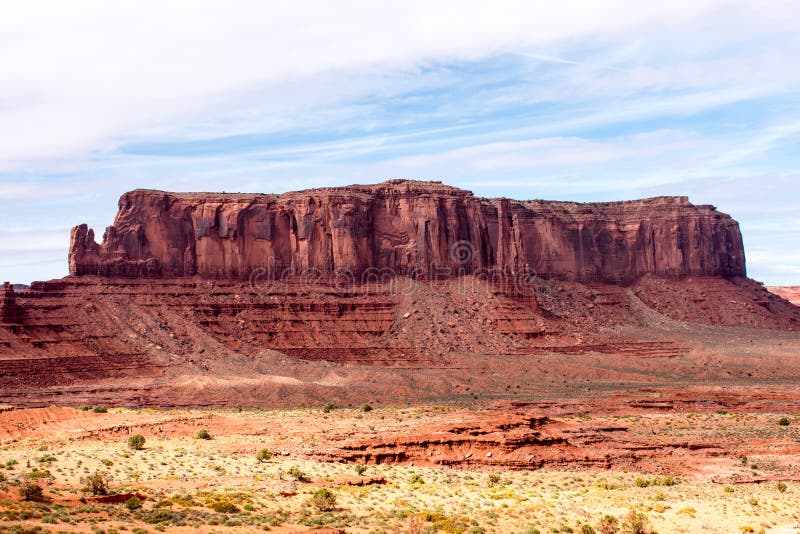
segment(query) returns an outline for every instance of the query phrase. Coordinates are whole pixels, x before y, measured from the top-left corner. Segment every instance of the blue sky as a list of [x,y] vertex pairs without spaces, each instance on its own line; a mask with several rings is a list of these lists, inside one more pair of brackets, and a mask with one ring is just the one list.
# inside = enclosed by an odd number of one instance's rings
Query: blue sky
[[800,8],[795,2],[734,2],[704,0],[659,6],[644,2],[446,2],[360,3],[293,2],[290,6],[257,2],[104,2],[3,3],[0,31],[0,279],[21,282],[65,276],[70,227],[86,221],[100,234],[113,219],[119,194],[138,187],[183,191],[279,192],[321,186],[376,182],[397,177],[440,180],[482,195],[586,201],[624,199],[666,194],[688,195],[695,204],[714,204],[741,222],[750,276],[769,284],[800,284]]

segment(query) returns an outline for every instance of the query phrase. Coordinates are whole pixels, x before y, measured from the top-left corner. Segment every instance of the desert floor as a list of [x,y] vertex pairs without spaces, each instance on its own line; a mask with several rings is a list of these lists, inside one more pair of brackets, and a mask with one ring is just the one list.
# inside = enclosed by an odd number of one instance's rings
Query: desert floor
[[[283,410],[137,410],[109,408],[107,413],[57,407],[0,411],[0,532],[302,532],[322,528],[349,533],[496,532],[500,533],[601,532],[601,521],[607,514],[617,519],[619,532],[695,532],[800,532],[800,415],[763,406],[746,411],[706,408],[662,411],[652,406],[627,411],[612,402],[589,412],[576,408],[530,406],[521,409],[544,414],[560,429],[624,427],[615,443],[596,443],[608,449],[609,468],[565,462],[538,468],[515,464],[493,464],[487,452],[474,462],[438,463],[433,451],[445,445],[434,432],[420,436],[419,448],[432,450],[429,462],[397,457],[396,462],[364,465],[329,460],[344,440],[379,441],[386,436],[410,436],[442,421],[482,420],[517,408],[437,406]],[[111,496],[97,497],[84,490],[87,478],[97,472],[107,479]],[[23,501],[19,486],[31,483],[42,486],[44,495],[37,501]],[[320,488],[328,488],[336,502],[315,506],[314,495]],[[128,438],[139,433],[147,439],[142,450],[129,449]],[[274,455],[265,461],[256,460],[256,452],[265,447]],[[645,523],[639,531],[630,523],[634,516]],[[197,438],[199,431],[207,430],[211,439]],[[626,459],[612,456],[626,450]],[[130,498],[140,496],[141,508]]]

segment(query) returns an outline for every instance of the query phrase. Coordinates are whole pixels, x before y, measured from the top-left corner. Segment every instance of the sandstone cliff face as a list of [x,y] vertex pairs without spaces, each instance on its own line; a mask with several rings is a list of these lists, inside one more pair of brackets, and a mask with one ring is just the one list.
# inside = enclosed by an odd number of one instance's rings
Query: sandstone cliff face
[[13,287],[9,282],[5,282],[0,292],[0,323],[12,324],[20,322],[22,318],[22,312],[19,306],[17,305],[15,292]]
[[101,245],[96,243],[93,231],[83,225],[73,228],[69,258],[71,274],[154,278],[197,275],[209,278],[248,278],[255,269],[267,269],[271,276],[305,273],[310,269],[323,273],[346,271],[357,279],[371,268],[392,270],[396,274],[428,278],[449,277],[495,269],[507,272],[530,271],[544,277],[587,282],[629,282],[647,274],[670,276],[745,276],[745,257],[737,222],[710,206],[694,206],[684,197],[662,197],[636,201],[587,204],[563,202],[484,199],[440,183],[394,180],[374,185],[311,190],[280,195],[171,193],[139,189],[122,195],[114,224],[107,228]]

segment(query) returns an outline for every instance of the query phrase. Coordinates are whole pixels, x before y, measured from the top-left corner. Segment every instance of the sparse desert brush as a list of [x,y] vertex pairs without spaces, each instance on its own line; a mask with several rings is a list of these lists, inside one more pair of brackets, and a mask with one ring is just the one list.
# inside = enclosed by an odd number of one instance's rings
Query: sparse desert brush
[[419,473],[415,473],[410,476],[409,481],[410,484],[423,484],[425,483],[423,478]]
[[591,525],[587,524],[583,524],[580,529],[580,533],[583,534],[596,534],[595,530]]
[[[406,521],[406,532],[409,534],[422,534],[425,532],[426,528],[422,520],[418,518],[413,516],[409,516]],[[539,534],[537,530],[537,534]]]
[[296,466],[295,466],[288,469],[288,474],[294,479],[300,482],[310,482],[310,477]]
[[332,411],[337,409],[339,407],[333,402],[328,402],[323,406],[322,411],[325,413],[329,413]]
[[158,508],[143,517],[144,521],[150,524],[170,523],[180,521],[182,518],[182,514],[163,508]]
[[196,439],[208,440],[212,439],[211,435],[207,429],[202,429],[200,430],[199,430],[195,437],[196,437]]
[[621,526],[621,530],[622,534],[651,534],[653,532],[648,519],[646,515],[642,513],[632,509],[624,516]]
[[84,485],[83,491],[90,493],[95,496],[102,495],[107,495],[109,492],[109,481],[107,475],[99,471],[97,471],[83,480]]
[[39,479],[52,478],[52,475],[50,471],[46,469],[32,469],[27,475],[28,478],[33,479]]
[[107,407],[103,406],[96,406],[92,408],[92,411],[95,413],[107,413],[108,411]]
[[366,403],[361,406],[361,411],[365,412],[371,412],[373,409],[371,405],[367,403]]
[[635,485],[638,487],[643,488],[651,486],[673,486],[677,484],[677,480],[671,475],[669,475],[662,477],[657,477],[649,479],[642,477],[637,477],[635,480]]
[[128,447],[133,450],[140,450],[144,449],[145,441],[145,437],[139,434],[128,437],[127,443]]
[[263,463],[269,460],[273,457],[273,453],[270,449],[264,448],[260,448],[256,454],[256,458],[258,462]]
[[43,499],[43,491],[42,487],[35,483],[30,481],[25,481],[20,484],[19,489],[19,494],[21,498],[25,501],[37,501]]
[[781,417],[778,421],[778,423],[777,424],[781,426],[788,426],[790,425],[790,421],[788,417]]
[[314,494],[309,501],[309,504],[313,506],[322,512],[327,512],[335,509],[336,501],[336,497],[333,492],[326,488],[319,488]]
[[367,468],[367,466],[363,464],[355,464],[354,469],[357,474],[361,476],[366,472]]
[[230,501],[225,499],[221,499],[210,503],[209,507],[218,513],[237,513],[240,511],[238,507]]
[[134,495],[125,501],[124,506],[129,510],[134,511],[140,509],[142,506],[142,501],[138,497]]
[[783,482],[779,482],[776,484],[776,488],[779,492],[784,493],[787,491],[787,485]]
[[673,486],[678,483],[677,479],[670,475],[666,475],[666,476],[653,479],[652,485],[661,486]]
[[620,487],[618,485],[608,481],[606,478],[601,478],[598,483],[597,485],[600,489],[607,490],[612,490],[617,489]]

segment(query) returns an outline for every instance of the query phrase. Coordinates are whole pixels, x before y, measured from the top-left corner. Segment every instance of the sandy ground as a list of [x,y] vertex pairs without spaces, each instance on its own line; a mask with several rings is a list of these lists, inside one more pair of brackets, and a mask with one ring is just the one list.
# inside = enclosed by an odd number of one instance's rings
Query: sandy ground
[[[352,464],[318,461],[317,454],[347,439],[404,432],[411,435],[419,428],[440,422],[496,415],[498,407],[476,410],[450,406],[331,410],[213,410],[169,411],[112,409],[106,414],[63,408],[0,411],[0,532],[39,527],[46,532],[151,532],[162,529],[171,532],[301,532],[324,526],[350,533],[481,532],[515,533],[580,532],[585,524],[595,528],[607,513],[622,520],[632,510],[642,514],[657,532],[800,532],[800,416],[791,412],[713,410],[660,412],[651,408],[624,412],[612,400],[589,413],[551,408],[553,421],[563,426],[626,426],[625,440],[646,440],[655,448],[669,442],[716,444],[707,454],[657,454],[633,470],[572,468],[554,469],[455,468],[408,463],[371,465],[360,475]],[[125,504],[99,504],[81,489],[87,476],[100,472],[109,479],[112,493],[144,496],[143,508],[130,511]],[[17,484],[30,479],[44,487],[44,502],[21,502]],[[310,503],[313,493],[325,486],[337,499],[333,511],[321,511]],[[129,435],[141,433],[146,439],[144,450],[135,451],[126,446]],[[255,452],[266,447],[275,454],[267,462],[256,461]],[[205,428],[213,439],[205,440],[194,437]],[[235,506],[231,511],[218,511],[220,502]],[[372,483],[362,486],[351,485],[364,480]],[[783,416],[790,424],[777,424]]]

